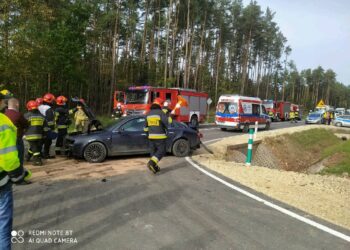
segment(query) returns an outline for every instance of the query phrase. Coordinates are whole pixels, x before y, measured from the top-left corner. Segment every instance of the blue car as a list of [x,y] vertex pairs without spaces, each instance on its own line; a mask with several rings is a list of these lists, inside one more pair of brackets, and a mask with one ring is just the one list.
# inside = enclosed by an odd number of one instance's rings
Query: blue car
[[[133,155],[140,154],[145,154],[149,153],[149,148],[148,135],[143,131],[145,123],[145,116],[140,115],[136,116],[129,116],[121,118],[106,128],[98,131],[91,131],[90,133],[77,135],[71,135],[66,138],[66,146],[70,155],[76,157],[83,158],[89,162],[95,163],[104,161],[106,157],[111,156]],[[200,147],[200,140],[201,134],[184,124],[176,121],[174,121],[168,131],[167,146],[167,152],[173,154],[178,157],[183,157],[189,155],[190,152]]]
[[333,120],[333,124],[336,126],[341,127],[350,127],[350,115],[341,115],[337,117]]
[[316,112],[312,112],[314,113],[310,113],[307,117],[305,121],[305,124],[320,124],[324,123],[323,114],[324,113]]

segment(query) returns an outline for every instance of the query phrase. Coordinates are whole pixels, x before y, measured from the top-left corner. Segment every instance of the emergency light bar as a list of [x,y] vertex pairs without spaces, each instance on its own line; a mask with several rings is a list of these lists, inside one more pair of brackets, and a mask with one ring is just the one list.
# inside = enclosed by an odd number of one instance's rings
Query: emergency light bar
[[150,86],[133,86],[128,88],[130,90],[146,90],[150,88]]

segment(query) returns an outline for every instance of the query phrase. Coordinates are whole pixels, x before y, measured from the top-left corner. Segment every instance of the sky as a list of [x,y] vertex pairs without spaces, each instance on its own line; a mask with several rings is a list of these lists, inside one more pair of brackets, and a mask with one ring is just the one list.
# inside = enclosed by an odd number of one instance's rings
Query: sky
[[[289,58],[295,61],[298,71],[309,68],[315,68],[321,65],[325,70],[331,69],[336,73],[338,81],[346,85],[350,86],[350,0],[256,0],[264,12],[268,6],[275,14],[275,21],[288,41],[287,44],[291,46],[292,52]],[[244,0],[244,5],[249,4],[250,0]]]

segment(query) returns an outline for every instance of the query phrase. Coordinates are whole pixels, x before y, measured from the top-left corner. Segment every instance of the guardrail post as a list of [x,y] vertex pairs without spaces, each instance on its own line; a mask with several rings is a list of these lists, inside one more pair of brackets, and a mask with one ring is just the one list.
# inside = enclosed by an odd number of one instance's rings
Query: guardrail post
[[250,128],[249,133],[248,148],[246,162],[246,166],[250,166],[251,165],[252,157],[253,140],[253,137],[254,131],[255,130],[251,129]]

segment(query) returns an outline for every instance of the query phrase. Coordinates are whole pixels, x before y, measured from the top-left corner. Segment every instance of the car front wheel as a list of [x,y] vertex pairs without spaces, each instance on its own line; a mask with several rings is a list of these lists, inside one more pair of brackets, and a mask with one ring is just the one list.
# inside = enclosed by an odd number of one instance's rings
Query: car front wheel
[[341,127],[342,125],[342,124],[338,122],[334,124],[336,125],[334,126]]
[[173,147],[172,151],[175,156],[180,157],[184,157],[189,155],[190,151],[190,146],[188,141],[184,139],[180,139],[174,142],[172,149]]
[[86,146],[86,147],[84,150],[84,154],[83,154],[86,161],[93,163],[98,163],[104,161],[107,155],[107,151],[105,146],[102,143],[98,142],[93,142]]

